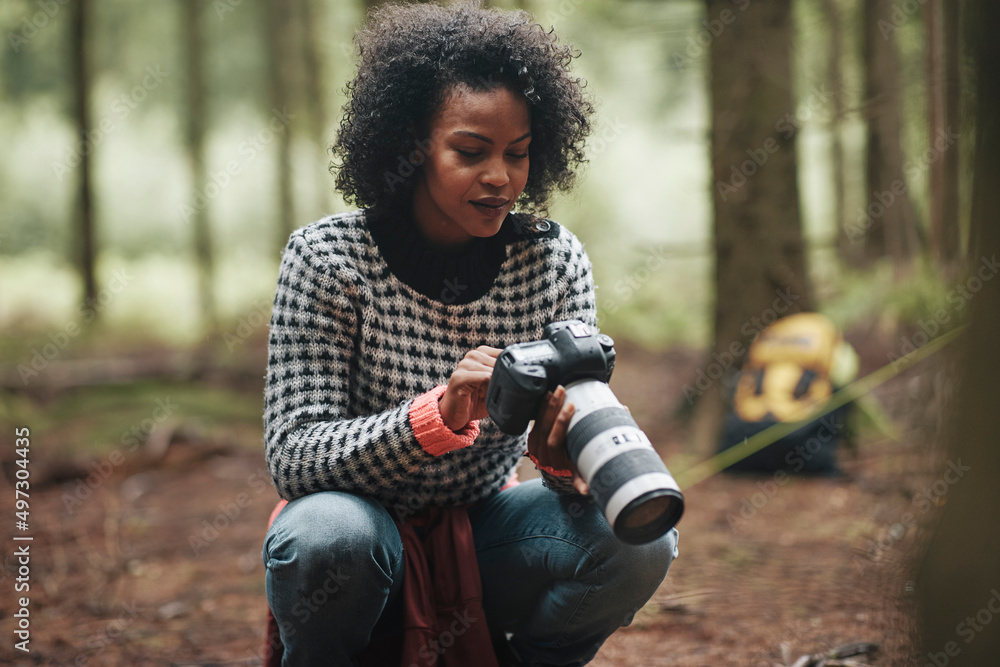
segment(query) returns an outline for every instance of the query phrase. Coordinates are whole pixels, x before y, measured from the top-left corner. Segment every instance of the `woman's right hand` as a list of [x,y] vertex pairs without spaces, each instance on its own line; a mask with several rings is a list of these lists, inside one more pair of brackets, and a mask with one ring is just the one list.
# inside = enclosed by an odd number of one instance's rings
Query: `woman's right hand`
[[486,346],[481,346],[465,354],[450,377],[446,390],[439,400],[439,410],[445,425],[456,432],[464,428],[469,422],[487,417],[486,396],[489,383],[496,360],[502,350]]

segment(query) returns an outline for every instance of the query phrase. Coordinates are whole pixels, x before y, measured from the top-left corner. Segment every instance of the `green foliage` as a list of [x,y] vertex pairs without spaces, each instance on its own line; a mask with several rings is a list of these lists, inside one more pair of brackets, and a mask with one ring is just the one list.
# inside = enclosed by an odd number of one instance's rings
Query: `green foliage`
[[[174,425],[207,437],[219,436],[233,429],[255,432],[261,430],[262,394],[249,394],[222,387],[212,387],[203,382],[140,381],[124,385],[95,386],[63,392],[42,407],[34,401],[22,396],[7,397],[3,402],[0,415],[5,421],[16,415],[19,422],[30,423],[36,441],[45,443],[47,457],[79,455],[103,456],[115,449],[125,454],[137,451],[155,429]],[[241,443],[257,443],[259,438],[240,438]]]
[[7,102],[22,103],[34,98],[45,97],[68,104],[67,77],[65,73],[66,52],[65,39],[68,10],[55,2],[46,11],[36,2],[29,0],[5,0],[0,6],[0,33],[4,38],[3,47],[0,51],[0,97]]
[[597,294],[599,324],[604,331],[613,337],[636,342],[652,349],[661,349],[671,344],[702,345],[710,338],[710,299],[707,291],[709,266],[705,255],[680,256],[669,247],[634,249],[637,256],[605,268],[600,266],[596,270],[599,287]]
[[928,262],[917,262],[910,274],[902,279],[889,261],[882,261],[865,270],[852,270],[844,267],[834,283],[819,286],[828,293],[820,309],[843,329],[849,329],[853,325],[863,321],[877,321],[883,329],[893,331],[897,328],[915,324],[943,308],[950,309],[948,294],[952,288]]
[[[184,148],[185,72],[180,3],[136,0],[89,2],[91,21],[93,159],[98,241],[101,253],[99,280],[108,281],[118,266],[127,266],[137,281],[107,308],[100,332],[186,345],[200,341],[189,209],[203,196],[218,257],[215,287],[226,332],[273,294],[277,200],[274,182],[278,142],[267,132],[274,115],[267,88],[266,11],[262,2],[204,2],[207,182],[192,184]],[[574,65],[598,103],[597,125],[577,190],[554,201],[550,214],[582,238],[595,265],[601,323],[613,336],[637,338],[658,348],[672,341],[705,346],[711,334],[711,166],[708,151],[707,55],[713,36],[701,1],[505,0],[495,5],[526,7],[584,53]],[[71,264],[80,145],[71,119],[67,5],[29,0],[0,1],[0,27],[7,41],[0,53],[0,135],[6,158],[0,166],[0,280],[11,288],[0,305],[0,320],[10,332],[28,332],[27,347],[5,344],[1,354],[16,361],[32,349],[30,332],[50,333],[81,316]],[[824,260],[816,274],[822,307],[843,325],[869,316],[895,322],[917,322],[947,294],[928,267],[919,267],[914,278],[893,288],[889,268],[854,274]],[[298,225],[344,208],[311,135],[301,93],[301,61],[298,53],[290,79],[293,177]],[[328,140],[339,119],[343,85],[354,72],[352,34],[363,17],[363,2],[314,2]],[[821,109],[804,120],[798,150],[803,217],[808,238],[818,246],[835,234],[825,110]],[[849,220],[865,199],[862,181],[861,69],[857,3],[837,0],[844,28],[845,140]],[[830,41],[818,0],[796,0],[795,84],[800,104],[825,77]],[[923,141],[922,22],[916,14],[895,32],[902,57],[906,106],[906,150],[918,154]],[[636,282],[655,249],[704,247],[698,259],[672,255],[646,279]],[[922,211],[923,175],[909,184]]]

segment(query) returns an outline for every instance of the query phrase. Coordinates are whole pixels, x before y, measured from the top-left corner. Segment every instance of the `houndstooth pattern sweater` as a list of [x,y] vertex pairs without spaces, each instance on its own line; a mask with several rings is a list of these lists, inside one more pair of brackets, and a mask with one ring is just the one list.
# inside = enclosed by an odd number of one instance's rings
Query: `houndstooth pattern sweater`
[[[469,281],[447,281],[440,293],[423,285],[420,292],[400,279],[388,264],[371,215],[359,211],[328,217],[293,232],[283,255],[271,319],[264,417],[266,463],[280,495],[287,500],[327,489],[368,494],[387,507],[413,509],[471,503],[502,489],[526,450],[526,436],[503,435],[488,417],[453,434],[442,422],[437,401],[459,361],[479,344],[502,348],[512,343],[539,339],[546,323],[574,318],[597,325],[591,265],[578,238],[556,223],[511,214],[504,223],[495,277],[487,274],[482,295],[461,293]],[[569,479],[541,471],[547,485],[560,492],[573,492]]]

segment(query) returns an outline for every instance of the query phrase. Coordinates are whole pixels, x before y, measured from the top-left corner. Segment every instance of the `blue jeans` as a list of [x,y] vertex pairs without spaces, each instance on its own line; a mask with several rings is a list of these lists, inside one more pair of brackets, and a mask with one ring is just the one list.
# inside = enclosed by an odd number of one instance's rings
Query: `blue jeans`
[[[639,546],[626,545],[615,537],[598,507],[587,497],[557,495],[535,479],[498,493],[469,508],[483,589],[483,607],[493,636],[511,633],[511,644],[527,665],[583,665],[592,659],[606,639],[619,628],[626,625],[655,592],[677,554],[677,531],[673,530],[654,542]],[[268,603],[278,623],[285,650],[284,665],[350,665],[350,657],[381,636],[402,631],[403,545],[390,513],[369,497],[339,492],[321,492],[291,501],[275,520],[266,537],[263,552]]]

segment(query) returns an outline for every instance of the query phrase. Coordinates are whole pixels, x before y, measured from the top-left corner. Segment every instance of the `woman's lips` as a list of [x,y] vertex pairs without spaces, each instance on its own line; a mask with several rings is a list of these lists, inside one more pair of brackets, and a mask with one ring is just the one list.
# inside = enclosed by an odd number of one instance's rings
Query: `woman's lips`
[[474,201],[471,201],[472,205],[488,215],[495,215],[500,214],[509,202],[509,200],[497,197],[489,197]]

